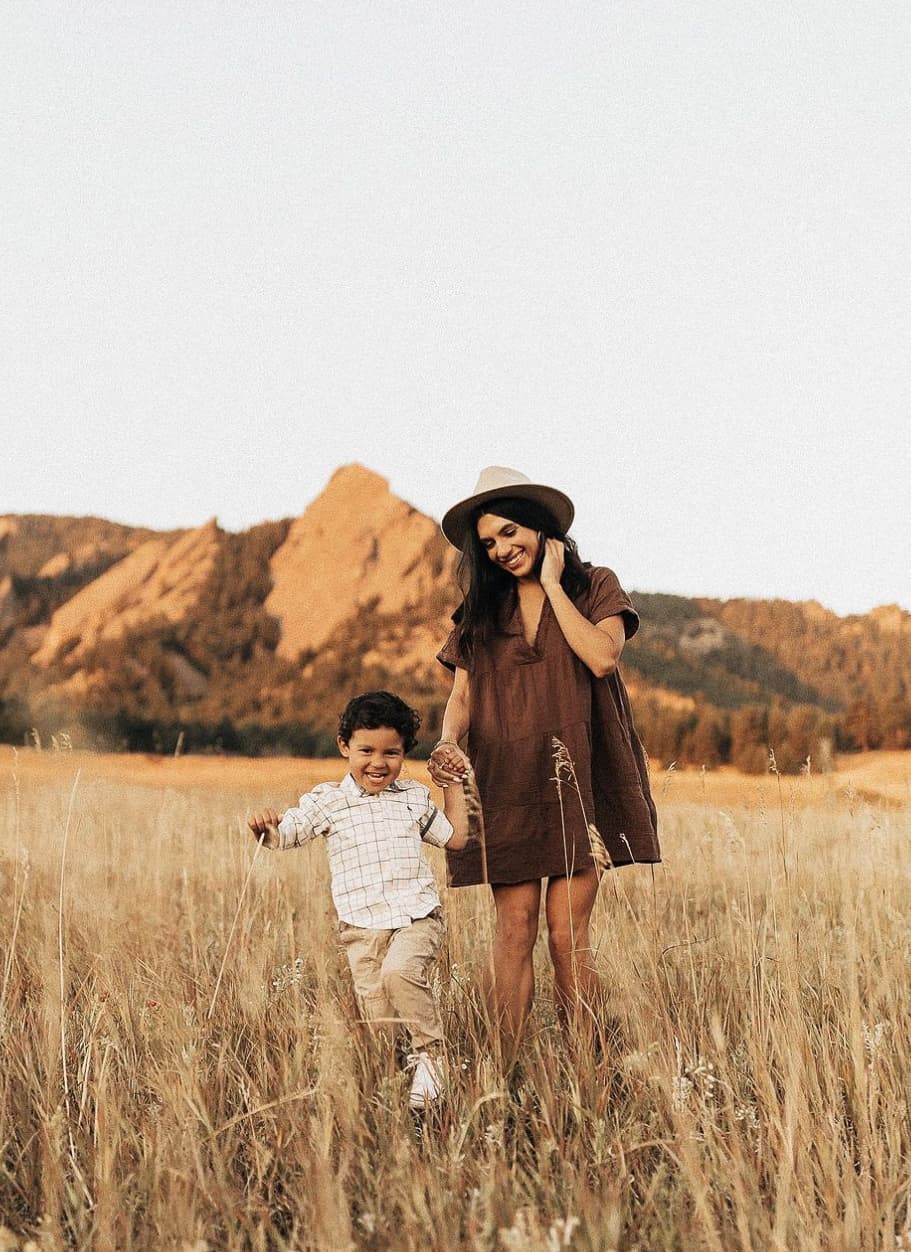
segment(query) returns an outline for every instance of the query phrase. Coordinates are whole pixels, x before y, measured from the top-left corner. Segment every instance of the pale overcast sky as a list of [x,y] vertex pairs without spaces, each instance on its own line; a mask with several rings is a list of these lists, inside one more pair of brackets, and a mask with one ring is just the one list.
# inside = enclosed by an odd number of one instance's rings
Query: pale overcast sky
[[5,353],[0,379],[0,512],[90,513],[157,528],[198,525],[214,514],[229,530],[301,512],[338,466],[356,459],[390,479],[393,490],[435,517],[471,489],[481,465],[507,463],[574,496],[583,556],[615,567],[627,587],[697,595],[816,598],[842,614],[896,601],[911,609],[909,408],[911,393],[911,5],[896,3],[636,0],[628,3],[485,3],[129,2],[102,5],[2,0],[0,311]]

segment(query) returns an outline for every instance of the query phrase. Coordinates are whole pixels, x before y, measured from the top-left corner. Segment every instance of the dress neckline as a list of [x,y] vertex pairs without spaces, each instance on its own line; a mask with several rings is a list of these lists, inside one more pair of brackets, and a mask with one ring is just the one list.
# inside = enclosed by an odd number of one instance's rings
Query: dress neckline
[[513,606],[506,627],[505,633],[517,636],[521,647],[528,653],[537,656],[541,655],[540,648],[545,620],[549,604],[549,598],[544,595],[531,644],[526,636],[518,592],[514,591]]

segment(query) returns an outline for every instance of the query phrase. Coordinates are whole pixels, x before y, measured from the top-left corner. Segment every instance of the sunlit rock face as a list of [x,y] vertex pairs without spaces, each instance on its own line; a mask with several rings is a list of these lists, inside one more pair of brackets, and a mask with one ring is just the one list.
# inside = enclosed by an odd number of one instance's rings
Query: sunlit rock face
[[151,538],[86,586],[55,612],[32,661],[41,668],[52,664],[65,648],[76,657],[101,641],[118,639],[133,629],[155,620],[175,623],[183,620],[194,611],[218,554],[221,533],[214,519],[202,527],[182,533],[177,538]]
[[286,539],[270,561],[273,587],[264,607],[282,623],[278,653],[289,660],[319,649],[352,614],[370,605],[373,611],[384,614],[399,613],[426,602],[436,589],[445,590],[452,599],[453,555],[435,522],[392,494],[385,479],[355,463],[338,470],[320,495],[292,525]]

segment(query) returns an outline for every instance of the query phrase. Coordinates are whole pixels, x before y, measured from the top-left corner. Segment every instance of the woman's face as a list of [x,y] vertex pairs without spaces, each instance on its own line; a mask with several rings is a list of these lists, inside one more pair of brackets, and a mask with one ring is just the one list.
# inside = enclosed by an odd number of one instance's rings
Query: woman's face
[[540,546],[539,532],[502,517],[485,513],[477,521],[477,531],[480,542],[491,561],[500,566],[519,580],[532,577]]

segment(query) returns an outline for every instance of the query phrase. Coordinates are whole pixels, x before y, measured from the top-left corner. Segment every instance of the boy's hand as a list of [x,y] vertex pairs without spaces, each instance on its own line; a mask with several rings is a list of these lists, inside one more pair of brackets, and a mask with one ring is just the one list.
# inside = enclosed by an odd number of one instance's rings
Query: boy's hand
[[434,749],[428,761],[428,770],[434,783],[442,788],[454,782],[461,782],[470,767],[469,759],[454,742],[442,741]]
[[278,845],[279,839],[277,828],[283,816],[272,809],[266,809],[251,816],[248,820],[248,826],[258,841],[261,837],[266,836],[263,841],[266,846]]

